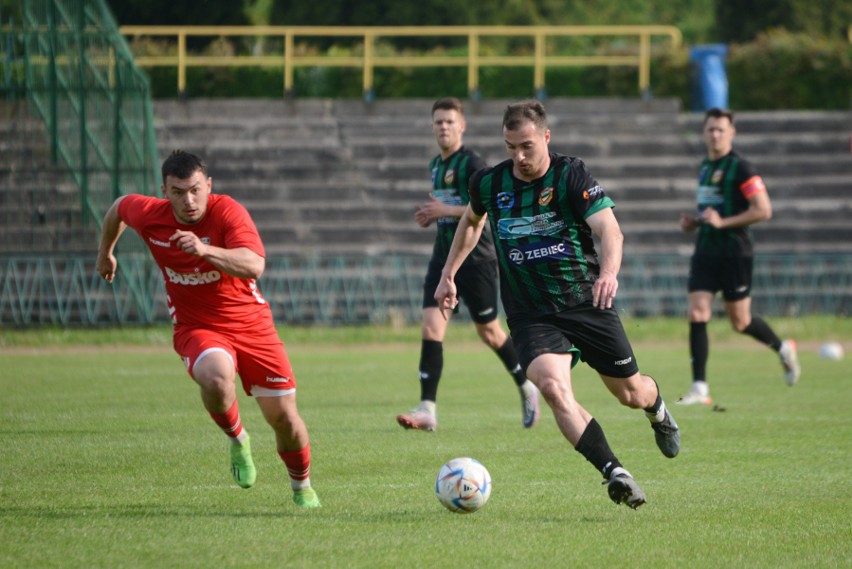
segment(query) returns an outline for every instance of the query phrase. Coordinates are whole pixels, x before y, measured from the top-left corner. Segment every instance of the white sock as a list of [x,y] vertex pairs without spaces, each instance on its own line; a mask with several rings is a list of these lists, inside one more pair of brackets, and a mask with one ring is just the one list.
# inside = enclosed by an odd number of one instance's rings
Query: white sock
[[232,444],[238,445],[242,446],[248,437],[248,433],[244,427],[237,437],[228,437]]
[[536,389],[535,385],[528,379],[527,379],[519,388],[524,397],[527,398],[532,397]]
[[291,485],[292,490],[298,490],[306,488],[311,487],[310,477],[303,480],[297,480],[290,478]]
[[615,478],[617,476],[622,474],[627,476],[628,477],[632,478],[632,476],[627,470],[622,467],[616,467],[611,471],[609,479],[611,480]]
[[426,400],[422,400],[420,403],[419,409],[428,413],[434,417],[436,413],[436,402]]
[[658,423],[663,421],[665,417],[666,411],[666,407],[664,402],[661,402],[660,408],[658,410],[655,414],[646,412],[646,416],[647,416],[651,423]]

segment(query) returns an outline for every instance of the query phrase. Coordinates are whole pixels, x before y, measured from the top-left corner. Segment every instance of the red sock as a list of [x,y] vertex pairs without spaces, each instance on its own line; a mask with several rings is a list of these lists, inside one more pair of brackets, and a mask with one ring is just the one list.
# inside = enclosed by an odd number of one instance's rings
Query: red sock
[[303,481],[308,479],[310,474],[310,444],[308,443],[302,449],[295,451],[278,451],[279,455],[287,467],[290,478],[294,481]]
[[216,413],[208,411],[214,421],[225,433],[228,437],[236,439],[242,433],[243,429],[240,418],[238,403],[236,399],[230,409],[224,413]]

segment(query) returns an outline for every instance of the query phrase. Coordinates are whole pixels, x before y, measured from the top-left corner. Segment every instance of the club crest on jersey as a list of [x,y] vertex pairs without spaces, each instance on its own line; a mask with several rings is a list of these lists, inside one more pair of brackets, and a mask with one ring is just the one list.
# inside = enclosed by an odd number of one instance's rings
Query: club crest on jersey
[[445,173],[443,179],[444,183],[448,185],[452,185],[454,183],[455,179],[455,171],[452,169],[448,169]]
[[548,205],[552,199],[553,195],[553,186],[548,187],[543,189],[539,196],[538,203],[543,206]]
[[720,183],[723,177],[724,173],[721,169],[714,171],[711,177],[711,182],[712,184],[716,184]]
[[513,207],[514,203],[514,192],[500,192],[497,196],[497,207],[500,209],[509,209]]

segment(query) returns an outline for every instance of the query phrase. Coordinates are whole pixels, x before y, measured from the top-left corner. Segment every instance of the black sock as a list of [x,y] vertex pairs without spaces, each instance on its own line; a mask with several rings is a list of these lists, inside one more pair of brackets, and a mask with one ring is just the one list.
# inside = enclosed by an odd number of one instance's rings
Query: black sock
[[709,354],[709,341],[707,333],[707,322],[692,322],[690,325],[689,339],[693,381],[706,381],[706,365]]
[[422,340],[420,366],[419,365],[421,388],[421,400],[436,401],[437,390],[443,366],[443,351],[442,342],[429,340]]
[[654,382],[658,392],[658,394],[654,403],[652,406],[644,409],[645,412],[650,413],[656,415],[662,405],[663,401],[661,397],[660,392],[659,386],[657,383],[652,377],[648,376]]
[[765,344],[770,347],[776,352],[780,350],[782,342],[772,329],[763,319],[758,316],[753,316],[750,324],[741,332],[751,336],[760,342]]
[[592,418],[580,438],[575,448],[582,455],[601,473],[605,479],[609,479],[611,473],[614,468],[622,466],[611,450],[606,439],[604,432],[596,420]]
[[506,342],[498,349],[495,352],[501,360],[506,368],[512,376],[517,386],[523,385],[527,378],[522,370],[511,338],[507,338]]

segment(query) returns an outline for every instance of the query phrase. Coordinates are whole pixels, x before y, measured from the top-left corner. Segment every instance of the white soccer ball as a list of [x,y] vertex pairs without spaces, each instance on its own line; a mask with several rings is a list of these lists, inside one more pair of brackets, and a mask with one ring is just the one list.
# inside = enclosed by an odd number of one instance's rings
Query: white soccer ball
[[843,359],[844,351],[842,345],[837,342],[826,342],[820,347],[819,354],[820,358],[837,361]]
[[468,457],[454,458],[443,465],[438,474],[435,485],[435,489],[438,500],[450,511],[458,513],[472,513],[483,507],[489,499],[492,488],[491,476],[485,466],[476,460]]

